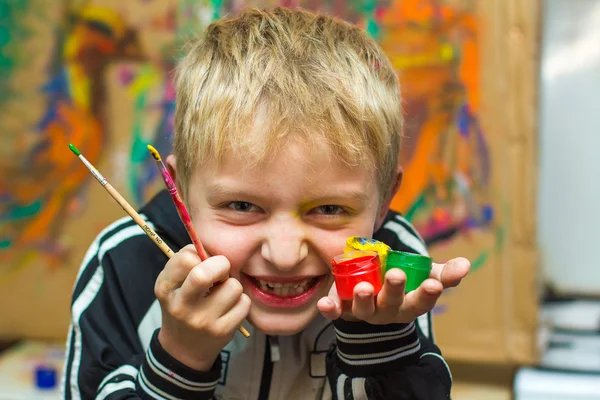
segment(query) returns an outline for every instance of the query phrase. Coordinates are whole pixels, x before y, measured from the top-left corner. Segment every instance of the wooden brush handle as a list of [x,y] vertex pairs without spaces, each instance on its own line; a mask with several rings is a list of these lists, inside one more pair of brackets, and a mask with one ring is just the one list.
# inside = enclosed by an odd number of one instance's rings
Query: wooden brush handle
[[169,259],[175,254],[164,241],[160,237],[136,211],[131,206],[109,182],[104,187],[129,216],[138,224],[147,235],[164,253]]

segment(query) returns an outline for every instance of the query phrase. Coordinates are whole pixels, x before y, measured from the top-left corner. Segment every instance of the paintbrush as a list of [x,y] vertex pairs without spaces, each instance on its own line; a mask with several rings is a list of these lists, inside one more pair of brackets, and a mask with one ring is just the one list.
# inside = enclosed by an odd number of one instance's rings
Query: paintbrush
[[169,247],[148,224],[106,179],[79,151],[73,144],[69,144],[70,150],[79,158],[92,174],[104,188],[123,209],[142,229],[164,253],[168,257],[170,258],[175,254]]
[[174,203],[179,216],[183,223],[202,261],[206,260],[208,257],[194,228],[188,212],[181,198],[178,193],[176,186],[171,176],[163,162],[159,153],[152,145],[148,145],[147,148],[155,159],[164,181]]
[[[146,146],[157,163],[165,184],[171,196],[180,217],[202,261],[206,260],[208,257],[196,232],[188,212],[181,198],[178,193],[176,186],[171,176],[163,162],[159,152],[151,145]],[[238,330],[246,337],[250,336],[249,332],[241,325]]]
[[[80,152],[73,144],[69,144],[70,149],[82,162],[105,189],[123,209],[142,229],[146,234],[163,252],[169,259],[175,254],[169,247],[149,225],[106,179]],[[250,336],[249,332],[241,325],[238,330],[246,337]]]

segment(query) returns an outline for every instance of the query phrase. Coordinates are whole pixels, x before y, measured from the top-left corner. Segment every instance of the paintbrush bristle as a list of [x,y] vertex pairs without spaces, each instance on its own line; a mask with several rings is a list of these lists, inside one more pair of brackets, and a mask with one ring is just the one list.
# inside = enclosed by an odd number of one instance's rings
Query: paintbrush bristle
[[160,161],[161,161],[161,157],[158,151],[151,145],[147,145],[147,147],[150,152],[155,159],[155,160]]
[[82,154],[79,151],[73,144],[69,143],[69,147],[72,152],[77,156],[79,157]]

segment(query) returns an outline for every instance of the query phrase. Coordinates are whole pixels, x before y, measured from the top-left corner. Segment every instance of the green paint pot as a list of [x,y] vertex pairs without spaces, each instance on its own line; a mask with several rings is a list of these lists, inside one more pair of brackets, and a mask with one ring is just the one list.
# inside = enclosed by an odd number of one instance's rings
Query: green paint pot
[[399,268],[405,272],[407,279],[405,291],[409,292],[419,287],[421,283],[429,277],[432,266],[432,258],[420,255],[392,250],[388,252],[385,268],[385,273],[392,268]]

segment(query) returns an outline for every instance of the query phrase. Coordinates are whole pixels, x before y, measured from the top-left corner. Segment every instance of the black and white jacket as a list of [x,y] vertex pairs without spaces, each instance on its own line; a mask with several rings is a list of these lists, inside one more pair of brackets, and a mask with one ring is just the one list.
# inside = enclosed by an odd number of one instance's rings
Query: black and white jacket
[[[371,325],[364,322],[328,321],[319,315],[304,331],[292,336],[269,337],[245,324],[251,335],[247,340],[238,333],[225,348],[211,371],[201,372],[190,369],[171,357],[161,346],[157,339],[157,332],[161,325],[161,311],[153,291],[155,279],[167,261],[166,257],[130,218],[123,218],[110,225],[99,234],[86,253],[76,280],[72,302],[72,316],[62,382],[65,399],[212,399],[358,399],[449,399],[451,383],[450,370],[433,343],[429,315],[421,316],[417,322],[409,324]],[[163,191],[141,210],[141,215],[175,251],[190,242],[167,192]],[[395,249],[426,254],[425,246],[413,227],[400,215],[390,212],[383,227],[374,237]]]

